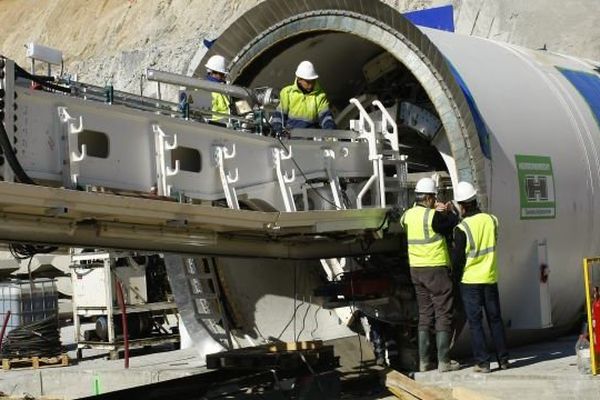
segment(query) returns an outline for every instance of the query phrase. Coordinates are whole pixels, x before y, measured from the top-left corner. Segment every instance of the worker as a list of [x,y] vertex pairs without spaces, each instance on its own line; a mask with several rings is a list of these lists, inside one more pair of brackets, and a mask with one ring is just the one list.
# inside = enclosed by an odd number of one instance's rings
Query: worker
[[471,337],[471,345],[475,362],[473,371],[483,373],[490,373],[490,357],[487,351],[484,330],[482,322],[482,308],[485,312],[493,340],[500,369],[509,369],[509,357],[506,342],[505,332],[501,314],[497,281],[498,277],[496,248],[498,235],[498,221],[495,216],[480,211],[477,202],[477,193],[473,185],[467,182],[459,182],[455,191],[455,199],[458,203],[463,221],[454,229],[454,247],[452,253],[452,260],[455,271],[460,278],[461,293]]
[[[205,65],[207,69],[207,80],[220,83],[225,83],[227,74],[226,63],[225,58],[220,55],[213,55],[208,60]],[[224,94],[216,92],[212,92],[212,105],[211,110],[213,113],[211,120],[218,122],[226,122],[226,118],[225,115],[230,115],[230,108],[231,102],[228,96]]]
[[437,201],[437,188],[434,180],[427,177],[419,180],[415,186],[416,204],[406,211],[400,219],[406,233],[411,278],[415,289],[419,313],[418,336],[419,370],[423,372],[435,368],[430,359],[431,343],[431,332],[435,331],[437,351],[438,371],[443,372],[458,370],[460,364],[450,359],[449,354],[452,335],[453,311],[453,285],[451,277],[449,254],[445,236],[451,234],[458,221],[458,216],[450,212],[450,203],[444,204]]
[[314,65],[309,61],[302,61],[298,66],[295,73],[296,78],[294,83],[282,89],[280,93],[280,102],[276,111],[271,119],[271,124],[276,134],[280,135],[289,129],[300,128],[314,128],[335,129],[336,127],[332,114],[329,107],[329,102],[325,93],[317,80],[319,76],[316,71]]

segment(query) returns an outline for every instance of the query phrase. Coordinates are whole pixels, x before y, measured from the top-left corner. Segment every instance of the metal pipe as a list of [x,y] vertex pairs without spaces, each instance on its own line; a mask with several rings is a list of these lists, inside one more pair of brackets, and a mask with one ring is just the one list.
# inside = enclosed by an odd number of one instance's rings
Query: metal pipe
[[9,309],[6,313],[5,318],[3,323],[2,328],[0,332],[0,350],[2,349],[4,334],[9,320],[11,315],[11,311]]
[[258,104],[258,102],[253,92],[247,88],[223,83],[209,81],[204,79],[195,78],[182,75],[152,69],[148,69],[146,72],[147,80],[182,86],[213,92],[221,93],[235,98],[247,100],[253,105]]
[[124,366],[127,370],[129,367],[129,353],[128,330],[126,308],[124,300],[122,285],[120,281],[116,279],[117,298],[121,312],[122,327],[122,331],[124,340]]

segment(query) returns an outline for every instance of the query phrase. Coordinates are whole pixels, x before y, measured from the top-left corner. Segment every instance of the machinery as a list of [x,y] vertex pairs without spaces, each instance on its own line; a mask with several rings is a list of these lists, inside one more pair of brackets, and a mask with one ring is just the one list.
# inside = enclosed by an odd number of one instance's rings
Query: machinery
[[[126,312],[128,334],[129,340],[128,347],[132,348],[169,343],[175,343],[180,340],[178,332],[169,327],[168,315],[176,312],[176,307],[168,290],[163,263],[158,255],[139,255],[128,253],[110,253],[84,252],[72,256],[71,274],[73,291],[73,319],[78,358],[81,358],[83,349],[98,349],[109,350],[110,357],[114,359],[118,356],[118,351],[124,348],[122,314]],[[83,331],[82,326],[82,318],[92,318],[95,323],[94,329]],[[124,310],[120,307],[119,296],[121,296]]]
[[[369,264],[394,264],[400,277],[407,275],[400,233],[387,228],[386,207],[408,207],[411,183],[423,176],[435,176],[451,200],[451,191],[460,179],[474,183],[482,206],[500,218],[500,288],[504,319],[510,333],[520,329],[535,334],[567,327],[577,319],[584,298],[571,288],[583,285],[578,270],[582,257],[599,253],[596,190],[600,181],[600,134],[599,63],[543,51],[534,51],[492,41],[413,26],[394,9],[376,1],[346,2],[334,0],[285,4],[268,0],[249,11],[223,33],[201,63],[196,75],[203,76],[205,60],[216,53],[230,60],[230,85],[209,86],[204,80],[148,70],[149,80],[188,87],[182,103],[143,97],[60,78],[51,83],[47,77],[32,76],[3,58],[0,93],[5,131],[0,133],[4,157],[0,200],[3,210],[1,240],[162,251],[181,316],[196,346],[204,354],[229,345],[222,318],[205,318],[216,308],[207,300],[201,265],[215,266],[230,325],[236,328],[233,343],[311,338],[329,339],[353,335],[346,324],[353,319],[350,306],[327,312],[312,290]],[[292,81],[294,67],[303,59],[313,60],[334,109],[340,131],[295,130],[289,142],[269,137],[268,114],[273,102],[263,100],[253,88],[282,87]],[[225,116],[226,127],[207,124],[212,114],[185,101],[195,88],[220,91],[246,102],[238,116]],[[398,315],[409,336],[415,320],[410,297],[388,309],[376,305],[364,311],[385,321],[387,315]],[[31,80],[45,89],[31,90]],[[16,185],[13,180],[42,185]]]

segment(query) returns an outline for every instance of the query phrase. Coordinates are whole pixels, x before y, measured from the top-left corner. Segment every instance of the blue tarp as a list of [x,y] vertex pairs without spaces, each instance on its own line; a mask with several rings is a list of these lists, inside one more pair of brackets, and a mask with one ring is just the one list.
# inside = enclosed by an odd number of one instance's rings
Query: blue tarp
[[468,87],[452,63],[448,60],[446,60],[456,81],[459,85],[467,101],[478,135],[482,152],[486,158],[491,159],[491,151],[489,130]]
[[595,117],[600,128],[600,77],[596,74],[580,71],[561,68],[557,68],[570,82],[578,91],[586,101]]
[[453,8],[452,4],[447,6],[445,6],[409,12],[403,14],[406,18],[416,25],[445,31],[454,32],[455,30],[454,23]]

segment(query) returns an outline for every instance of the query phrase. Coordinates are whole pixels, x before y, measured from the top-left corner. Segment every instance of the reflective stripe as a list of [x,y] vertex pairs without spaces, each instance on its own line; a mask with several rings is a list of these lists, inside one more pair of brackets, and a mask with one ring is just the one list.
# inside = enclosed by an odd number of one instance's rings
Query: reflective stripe
[[425,244],[434,243],[443,240],[442,236],[438,234],[435,235],[427,239],[417,239],[407,240],[408,245],[409,244]]
[[323,124],[328,121],[330,121],[334,122],[333,118],[329,115],[324,118],[323,119],[321,122]]
[[431,212],[431,209],[427,208],[425,211],[423,219],[423,228],[425,239],[425,240],[429,239],[430,235],[429,232],[429,216]]
[[445,266],[449,265],[449,259],[446,244],[444,237],[433,230],[432,225],[434,215],[434,211],[425,207],[419,206],[415,206],[405,212],[401,218],[401,222],[406,232],[408,247],[409,262],[411,267],[438,266]]
[[462,279],[462,283],[475,284],[493,283],[497,282],[497,262],[496,247],[498,232],[498,226],[497,219],[492,215],[483,213],[479,213],[466,218],[457,226],[465,233],[467,240],[467,245],[465,249],[467,259],[465,265]]

